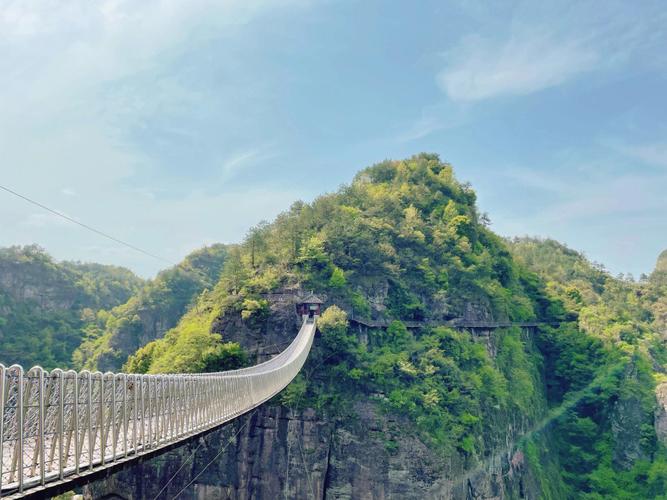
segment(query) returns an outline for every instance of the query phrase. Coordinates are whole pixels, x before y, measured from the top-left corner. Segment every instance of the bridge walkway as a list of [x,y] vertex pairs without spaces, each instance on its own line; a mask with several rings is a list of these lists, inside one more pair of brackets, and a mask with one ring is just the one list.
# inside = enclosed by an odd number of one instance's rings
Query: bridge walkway
[[85,476],[173,445],[228,422],[260,405],[281,391],[298,374],[309,354],[316,329],[315,320],[305,320],[292,343],[282,352],[264,363],[243,369],[215,373],[148,375],[54,370],[50,372],[36,366],[26,372],[20,365],[0,366],[0,495],[6,498],[16,498],[39,492],[45,494],[53,486],[75,481]]

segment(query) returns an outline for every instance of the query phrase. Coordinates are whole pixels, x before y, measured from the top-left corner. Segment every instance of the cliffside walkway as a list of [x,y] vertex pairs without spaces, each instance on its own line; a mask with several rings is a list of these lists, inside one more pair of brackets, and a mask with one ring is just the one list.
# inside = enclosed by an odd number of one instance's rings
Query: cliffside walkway
[[316,329],[315,320],[306,320],[292,343],[283,351],[268,361],[252,367],[217,373],[158,375],[63,371],[58,369],[48,372],[36,366],[26,372],[20,365],[0,366],[0,443],[1,447],[0,478],[0,494],[5,498],[17,498],[33,494],[43,495],[86,477],[173,445],[228,422],[262,404],[285,388],[301,369],[310,351]]
[[[540,326],[558,326],[563,322],[540,322],[536,321],[530,322],[488,321],[472,321],[461,319],[454,319],[447,321],[415,321],[403,320],[402,323],[408,328],[423,328],[429,326],[443,326],[458,329],[472,329],[491,330],[501,328],[517,327],[524,328],[532,328]],[[391,323],[391,321],[381,320],[374,320],[352,317],[349,321],[371,328],[387,328]]]

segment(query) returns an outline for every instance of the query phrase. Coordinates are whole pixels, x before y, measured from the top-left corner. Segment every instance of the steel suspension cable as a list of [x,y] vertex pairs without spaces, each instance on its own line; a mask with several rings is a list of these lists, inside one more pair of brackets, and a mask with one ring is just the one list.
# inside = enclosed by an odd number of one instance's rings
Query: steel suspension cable
[[75,219],[45,205],[33,199],[19,193],[5,186],[0,185],[0,189],[1,189],[7,192],[57,216],[97,234],[145,255],[171,265],[176,265],[170,261],[122,240],[82,222]]
[[202,470],[189,482],[171,499],[174,500],[177,498],[191,485],[206,471],[208,467],[214,463],[218,458],[229,446],[232,442],[249,423],[258,410],[254,409],[248,416],[246,421],[228,441],[228,442],[215,456],[212,460],[208,462]]

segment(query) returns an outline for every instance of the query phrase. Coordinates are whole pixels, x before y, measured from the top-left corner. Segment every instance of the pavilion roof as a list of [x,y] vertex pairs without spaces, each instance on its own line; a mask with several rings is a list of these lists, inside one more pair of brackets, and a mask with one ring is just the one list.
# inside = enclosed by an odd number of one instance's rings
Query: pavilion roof
[[301,303],[316,304],[323,304],[324,302],[317,296],[313,293],[311,291],[311,293],[305,296],[301,301]]

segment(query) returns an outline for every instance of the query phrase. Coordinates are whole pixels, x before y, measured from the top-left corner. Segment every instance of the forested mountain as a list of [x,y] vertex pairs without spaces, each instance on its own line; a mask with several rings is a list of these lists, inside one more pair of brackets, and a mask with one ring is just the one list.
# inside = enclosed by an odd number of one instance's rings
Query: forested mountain
[[[272,224],[260,226],[251,231],[244,244],[230,252],[220,280],[215,288],[201,297],[198,306],[164,342],[178,338],[180,328],[194,334],[191,323],[200,323],[200,330],[208,334],[212,323],[238,313],[246,324],[261,325],[270,312],[265,294],[279,290],[315,290],[356,317],[413,320],[441,320],[462,317],[526,320],[550,314],[533,301],[524,287],[524,277],[501,240],[479,222],[474,191],[454,179],[451,167],[440,163],[437,157],[424,155],[402,163],[387,162],[361,172],[351,185],[334,194],[320,197],[311,205],[298,202]],[[159,349],[151,344],[141,355],[152,352],[152,362],[175,371],[187,370],[160,341]],[[163,366],[157,355],[171,358]],[[179,356],[189,359],[180,348],[175,348]],[[195,342],[187,342],[191,349],[201,347]]]
[[103,308],[110,308],[127,301],[144,283],[130,271],[121,267],[54,261],[43,249],[34,246],[0,248],[0,356],[3,363],[20,363],[29,367],[36,364],[49,368],[71,366],[72,353],[82,340],[86,321]]
[[[475,195],[470,187],[455,180],[451,167],[432,155],[421,155],[402,162],[384,162],[361,172],[351,184],[310,204],[297,203],[273,223],[254,228],[242,245],[230,251],[217,286],[200,296],[196,306],[162,339],[149,343],[128,360],[126,370],[144,372],[175,372],[222,369],[244,361],[238,345],[246,349],[291,338],[298,327],[293,302],[276,300],[275,296],[298,296],[311,289],[324,298],[329,307],[318,323],[323,335],[316,342],[304,372],[281,396],[283,405],[304,411],[310,407],[338,433],[360,434],[350,423],[373,419],[378,430],[368,448],[387,469],[367,485],[370,490],[405,491],[408,497],[420,496],[429,488],[442,488],[435,475],[425,484],[400,485],[388,479],[388,462],[407,453],[406,445],[423,447],[423,458],[408,457],[409,467],[431,469],[453,479],[492,455],[508,439],[516,439],[547,410],[539,370],[539,354],[519,328],[496,330],[493,336],[475,340],[470,334],[439,326],[408,331],[403,321],[443,321],[455,318],[474,320],[558,320],[563,310],[552,306],[532,275],[516,264],[503,241],[486,228],[475,206]],[[347,319],[393,320],[389,329],[356,329]],[[370,467],[366,454],[356,457],[361,467]],[[443,457],[448,457],[449,471],[443,471]],[[350,480],[349,474],[341,472],[340,482]],[[514,491],[519,484],[501,486]]]
[[[660,261],[651,278],[638,282],[610,276],[601,266],[591,263],[582,255],[552,240],[514,239],[509,245],[518,261],[537,273],[544,281],[550,296],[564,304],[569,314],[577,316],[578,322],[556,330],[546,329],[539,338],[545,361],[545,372],[549,392],[560,400],[568,401],[568,391],[573,401],[553,422],[562,475],[573,488],[571,495],[580,498],[664,498],[667,493],[667,457],[665,450],[667,425],[663,407],[667,400],[656,401],[656,393],[661,395],[667,364],[667,331],[665,324],[667,289],[661,281]],[[599,387],[591,387],[591,381],[599,380]]]
[[[86,337],[73,358],[79,366],[147,373],[223,370],[262,360],[292,340],[300,324],[295,305],[312,291],[324,301],[324,312],[318,322],[319,333],[304,369],[286,390],[253,413],[204,438],[232,445],[182,447],[142,465],[141,474],[128,470],[93,487],[94,495],[155,496],[159,493],[172,497],[210,461],[217,464],[196,482],[209,497],[270,499],[280,491],[290,498],[494,498],[603,499],[667,498],[667,347],[667,257],[661,257],[653,275],[638,282],[609,274],[603,267],[555,241],[527,238],[506,241],[493,233],[479,213],[473,188],[456,180],[451,167],[434,155],[423,154],[401,161],[385,161],[361,171],[350,184],[308,203],[298,202],[271,223],[259,224],[240,245],[208,247],[189,256],[181,265],[163,272],[121,304],[108,309],[100,300],[87,312]],[[444,323],[456,319],[465,321],[542,322],[542,326],[481,329],[452,328]],[[173,463],[194,462],[172,482]],[[368,327],[381,321],[388,327]]]
[[[294,409],[313,408],[335,436],[352,436],[360,442],[354,462],[377,472],[378,478],[366,485],[370,493],[399,498],[464,497],[466,488],[483,499],[500,490],[505,497],[518,497],[520,490],[545,498],[658,498],[665,490],[667,479],[664,450],[653,424],[656,403],[654,388],[665,360],[664,341],[655,310],[663,295],[654,284],[617,279],[576,252],[550,240],[521,239],[507,243],[491,233],[478,213],[472,188],[455,180],[451,167],[430,154],[403,161],[387,161],[360,172],[351,185],[308,204],[298,203],[271,223],[254,229],[242,245],[231,252],[216,287],[200,296],[196,306],[163,339],[152,342],[131,357],[125,369],[143,372],[215,370],[239,365],[245,357],[238,346],[255,351],[258,344],[276,342],[294,321],[284,306],[272,299],[276,292],[298,295],[310,289],[325,298],[328,308],[318,323],[321,332],[304,371],[281,396],[282,405]],[[425,320],[433,322],[453,319],[561,322],[529,331],[512,328],[473,334],[435,326],[407,330],[404,322]],[[325,468],[327,495],[358,479],[353,471],[336,468],[335,461]],[[409,486],[392,482],[398,457],[409,475],[430,469],[438,479],[413,481]],[[387,329],[364,328],[354,319],[394,320]],[[351,451],[330,439],[327,453],[335,457]],[[350,420],[378,429],[370,441]],[[424,445],[428,451],[416,461],[407,449]]]
[[174,326],[200,293],[207,288],[212,288],[218,279],[229,248],[225,245],[217,244],[197,250],[186,257],[183,262],[172,268],[159,273],[155,279],[147,283],[134,295],[125,302],[112,309],[98,311],[95,317],[90,318],[86,330],[86,336],[74,355],[75,366],[101,370],[119,370],[129,355],[150,341],[160,337],[170,328]]

